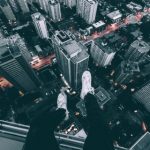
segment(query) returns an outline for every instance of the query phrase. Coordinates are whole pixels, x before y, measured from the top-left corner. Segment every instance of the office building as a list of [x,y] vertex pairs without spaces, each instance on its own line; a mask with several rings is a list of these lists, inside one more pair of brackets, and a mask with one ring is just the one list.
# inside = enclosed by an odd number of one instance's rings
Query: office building
[[86,0],[77,0],[76,3],[76,8],[77,14],[81,16],[82,18],[84,10],[84,8],[83,10],[84,6],[84,1]]
[[29,13],[29,8],[26,0],[17,0],[19,6],[23,14]]
[[14,39],[14,36],[13,36],[8,39],[4,39],[0,41],[0,50],[1,48],[0,55],[0,75],[4,77],[9,81],[16,87],[24,92],[30,92],[33,90],[37,90],[40,85],[40,81],[38,79],[36,75],[33,71],[29,63],[28,62],[28,58],[26,58],[26,53],[28,52],[24,52],[24,49],[18,45],[18,38]]
[[76,6],[76,0],[64,0],[64,4],[68,7],[71,8]]
[[49,3],[49,15],[54,22],[57,22],[61,20],[62,18],[61,11],[60,2],[59,4],[58,0],[50,0]]
[[78,14],[89,24],[91,24],[95,22],[96,15],[97,11],[98,4],[97,0],[77,0],[77,14]]
[[46,39],[49,38],[48,30],[47,27],[45,18],[42,14],[41,16],[41,13],[35,13],[31,15],[32,17],[33,22],[38,35],[39,35],[39,37],[43,39],[46,38]]
[[150,148],[150,141],[149,143],[150,139],[150,133],[148,132],[145,133],[131,146],[129,150],[141,150],[141,148],[144,150],[149,150]]
[[[106,91],[103,87],[99,86],[94,90],[95,95],[94,93],[94,95],[96,99],[99,106],[100,109],[101,107],[101,109],[105,107],[110,101],[116,100],[116,97],[109,91],[108,90]],[[76,106],[80,111],[81,112],[82,116],[87,117],[87,112],[85,104],[85,102],[86,101],[83,100],[79,101],[76,105]]]
[[7,20],[11,22],[11,21],[15,21],[16,19],[16,18],[9,4],[4,1],[0,1],[0,7],[2,11],[7,19]]
[[24,57],[25,55],[26,60],[29,62],[33,61],[32,60],[31,54],[30,53],[27,47],[23,38],[21,38],[19,34],[14,34],[16,35],[10,36],[10,44],[14,45],[15,43],[15,47],[16,46],[20,49],[22,54],[23,54]]
[[10,5],[14,13],[18,13],[19,11],[19,7],[16,0],[8,0],[8,2]]
[[103,21],[99,21],[97,22],[92,25],[93,27],[94,32],[100,32],[104,30],[106,26],[106,25]]
[[129,62],[123,61],[121,63],[116,70],[114,75],[115,79],[115,82],[119,84],[127,84],[131,82],[131,80],[132,82],[134,78],[137,74],[138,76],[140,72],[140,70],[139,66],[137,62],[133,62],[127,61]]
[[63,74],[65,78],[69,84],[72,88],[76,89],[80,88],[81,84],[81,78],[84,71],[88,69],[88,64],[89,56],[86,51],[87,51],[87,48],[81,44],[70,38],[65,32],[61,31],[57,32],[56,33],[53,37],[54,48],[55,50],[56,56],[58,63],[59,67],[60,67]]
[[150,81],[149,81],[145,84],[133,94],[133,98],[135,99],[140,103],[146,108],[146,110],[150,112]]
[[137,12],[142,11],[143,7],[140,5],[136,3],[131,1],[131,2],[126,5],[127,9],[129,9],[132,13],[136,13]]
[[134,61],[138,61],[138,62],[144,59],[145,55],[149,52],[150,48],[150,47],[145,41],[139,40],[134,41],[132,44],[131,44],[129,48],[126,52],[125,57],[127,60]]
[[41,8],[47,13],[48,13],[48,4],[49,0],[38,0],[38,2]]
[[98,2],[95,0],[85,0],[84,3],[84,9],[83,7],[84,11],[83,18],[88,24],[91,24],[95,22],[96,15],[97,11]]
[[114,98],[112,96],[114,95],[110,94],[111,93],[105,90],[105,89],[100,86],[99,87],[95,89],[95,96],[99,105],[100,109],[102,107],[111,100]]
[[116,53],[116,51],[108,46],[108,43],[103,41],[103,40],[99,38],[99,39],[94,40],[96,41],[92,41],[91,49],[90,52],[93,59],[96,64],[97,65],[103,67],[108,66],[106,65],[111,65],[111,63]]
[[117,11],[114,11],[108,14],[107,15],[108,18],[111,23],[119,23],[121,21],[122,17],[122,15],[120,11],[119,10],[115,10]]

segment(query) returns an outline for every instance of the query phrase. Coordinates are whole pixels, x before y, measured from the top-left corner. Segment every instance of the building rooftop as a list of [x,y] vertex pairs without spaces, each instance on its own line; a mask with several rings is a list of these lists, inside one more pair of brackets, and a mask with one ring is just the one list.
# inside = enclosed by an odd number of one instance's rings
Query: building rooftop
[[2,62],[7,59],[7,61],[9,57],[9,59],[12,58],[12,56],[15,56],[19,54],[20,52],[19,48],[16,46],[22,46],[23,42],[21,38],[18,34],[14,34],[16,35],[13,35],[7,38],[3,39],[0,40],[0,56],[1,62]]
[[131,2],[125,6],[128,6],[126,7],[132,10],[139,10],[137,11],[142,10],[142,6],[133,2]]
[[148,44],[144,41],[140,40],[138,40],[134,41],[131,45],[131,47],[132,47],[136,49],[141,53],[145,53],[150,51],[150,45]]
[[31,18],[38,21],[39,20],[45,20],[44,16],[40,13],[38,12],[36,13],[35,13],[31,15],[33,17]]
[[106,40],[104,39],[99,38],[95,40],[95,44],[105,53],[109,53],[108,54],[116,52],[115,49],[110,48],[110,47]]
[[121,18],[122,16],[121,12],[118,10],[112,12],[108,14],[107,13],[107,17],[108,17],[113,20],[115,20]]
[[138,62],[134,62],[128,61],[129,62],[124,61],[122,62],[121,63],[121,67],[123,72],[126,73],[131,73],[140,72],[140,70]]
[[62,46],[67,55],[71,58],[75,56],[83,50],[81,48],[76,41],[73,40],[68,42]]
[[49,4],[51,5],[55,5],[59,3],[59,1],[57,0],[49,0]]
[[129,149],[132,150],[149,150],[150,148],[150,133],[148,132],[146,133]]
[[91,4],[99,3],[96,1],[98,0],[87,0],[87,2],[89,2]]
[[82,44],[75,41],[76,40],[71,40],[73,41],[70,41],[66,43],[62,46],[63,50],[64,53],[70,58],[72,58],[70,59],[74,62],[82,61],[81,60],[86,58],[89,57],[89,56],[86,51],[86,47],[82,45]]
[[66,32],[62,31],[56,31],[55,36],[54,34],[54,38],[59,42],[57,43],[64,44],[66,42],[67,42],[71,40],[72,40]]
[[111,100],[111,96],[105,89],[100,86],[96,89],[95,90],[95,95],[97,99],[97,101],[100,107],[101,106],[105,104],[110,100]]
[[100,21],[95,23],[94,22],[93,27],[98,28],[105,25],[106,24],[102,21]]

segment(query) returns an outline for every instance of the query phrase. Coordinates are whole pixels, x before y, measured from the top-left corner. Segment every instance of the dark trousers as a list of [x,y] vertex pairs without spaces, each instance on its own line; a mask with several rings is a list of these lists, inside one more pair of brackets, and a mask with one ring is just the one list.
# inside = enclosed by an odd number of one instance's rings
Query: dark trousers
[[[65,116],[65,110],[63,109],[59,109],[55,111],[49,111],[49,110],[43,114],[33,121],[34,122],[30,125],[30,129],[28,133],[26,141],[24,150],[59,150],[59,146],[55,138],[54,134],[54,130],[59,124],[63,119]],[[84,145],[84,150],[113,150],[113,142],[109,133],[109,130],[104,121],[102,114],[95,97],[91,94],[87,94],[85,97],[86,106],[87,112],[87,116],[89,121],[90,127],[89,129],[87,138]]]

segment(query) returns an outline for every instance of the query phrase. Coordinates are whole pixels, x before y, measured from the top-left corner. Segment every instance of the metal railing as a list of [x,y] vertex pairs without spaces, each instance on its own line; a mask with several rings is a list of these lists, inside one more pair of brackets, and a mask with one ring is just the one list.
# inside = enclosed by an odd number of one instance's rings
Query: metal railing
[[[2,136],[12,139],[20,141],[24,143],[28,132],[29,130],[29,126],[24,125],[11,122],[7,122],[7,121],[0,120],[0,132]],[[70,135],[59,133],[55,133],[56,139],[57,139],[61,149],[64,150],[62,149],[69,150],[82,150],[82,149],[85,139],[76,137]]]

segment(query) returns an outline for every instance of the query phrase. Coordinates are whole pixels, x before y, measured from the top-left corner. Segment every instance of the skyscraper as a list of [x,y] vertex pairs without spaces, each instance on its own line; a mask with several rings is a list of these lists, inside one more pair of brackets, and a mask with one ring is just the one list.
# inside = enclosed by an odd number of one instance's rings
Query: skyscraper
[[0,74],[4,77],[20,90],[24,91],[25,92],[29,92],[33,90],[37,90],[40,85],[40,81],[38,79],[36,75],[33,71],[31,67],[28,63],[28,59],[26,59],[26,56],[24,50],[20,49],[22,48],[18,46],[17,41],[18,43],[17,37],[15,41],[13,38],[15,36],[13,36],[8,39],[4,39],[0,41],[0,50],[1,48],[0,55]]
[[29,8],[26,0],[17,0],[18,3],[23,14],[29,13]]
[[77,14],[78,14],[89,24],[91,24],[95,22],[96,15],[97,11],[98,4],[97,0],[77,0]]
[[150,50],[150,46],[144,41],[140,40],[137,40],[133,42],[130,46],[125,55],[125,58],[131,61],[141,61],[144,57],[149,51]]
[[88,64],[89,56],[86,51],[86,47],[85,47],[81,44],[70,38],[65,32],[61,31],[59,32],[58,32],[53,36],[53,40],[56,56],[58,63],[59,67],[60,67],[63,74],[65,78],[72,88],[76,89],[80,88],[81,84],[81,78],[84,71],[88,69]]
[[76,8],[77,10],[77,14],[81,16],[82,17],[83,17],[84,9],[84,1],[86,0],[77,0]]
[[40,38],[44,39],[45,38],[49,38],[48,29],[47,28],[46,21],[43,15],[40,14],[42,13],[36,13],[32,14],[32,19],[37,32],[37,34],[38,34]]
[[23,38],[21,38],[19,34],[14,34],[16,35],[10,36],[10,44],[14,45],[14,43],[16,47],[17,46],[21,51],[21,52],[25,57],[28,62],[31,62],[32,60],[31,54],[30,53],[27,47]]
[[98,65],[102,67],[104,67],[111,64],[112,61],[116,53],[116,51],[108,46],[108,44],[99,38],[92,42],[91,50],[90,50],[92,58],[93,58],[94,62]]
[[76,6],[76,0],[64,0],[64,3],[67,7],[71,8],[75,6]]
[[19,12],[19,8],[17,4],[16,0],[8,0],[9,3],[12,9],[15,13]]
[[49,3],[49,7],[48,5],[49,9],[49,14],[51,18],[54,22],[57,22],[61,20],[62,18],[61,13],[60,2],[59,4],[58,0],[50,0]]
[[5,2],[7,1],[0,1],[0,7],[5,16],[8,20],[9,21],[15,21],[16,19],[16,18],[9,4],[7,3]]
[[115,82],[117,82],[119,84],[127,84],[134,79],[135,75],[138,75],[140,73],[140,69],[138,64],[137,62],[133,62],[127,61],[129,62],[124,61],[122,62],[121,63],[116,70],[114,77],[115,75]]
[[46,10],[44,11],[48,13],[48,4],[49,0],[38,0],[39,2],[40,7],[44,10]]
[[149,81],[138,90],[133,94],[133,98],[135,99],[144,106],[147,110],[148,111],[150,112],[150,81]]

